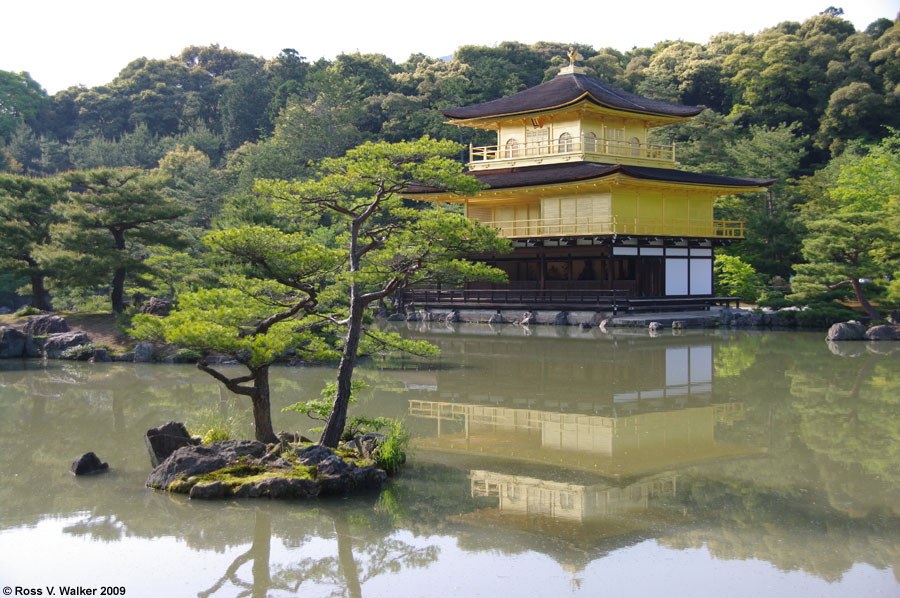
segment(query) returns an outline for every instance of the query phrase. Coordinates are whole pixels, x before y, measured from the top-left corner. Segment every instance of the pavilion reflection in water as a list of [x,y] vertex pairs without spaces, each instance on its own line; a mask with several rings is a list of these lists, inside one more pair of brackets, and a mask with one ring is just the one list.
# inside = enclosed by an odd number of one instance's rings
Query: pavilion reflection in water
[[[564,357],[548,352],[550,364],[505,381],[492,371],[488,381],[471,393],[451,384],[444,385],[439,371],[430,384],[414,374],[408,382],[423,397],[408,401],[409,417],[426,424],[415,444],[420,451],[468,457],[471,497],[497,500],[493,505],[452,518],[460,522],[536,532],[579,541],[642,534],[651,528],[662,529],[683,520],[682,511],[659,507],[677,496],[680,469],[711,461],[760,455],[762,449],[719,440],[716,431],[744,418],[744,403],[716,397],[713,386],[713,345],[685,339],[671,339],[652,345],[639,341],[599,356],[593,371],[581,375],[583,379],[565,387]],[[467,342],[461,353],[474,360],[473,352],[489,350],[497,341]],[[626,360],[638,351],[642,357],[639,371],[624,369]],[[558,398],[563,388],[568,396],[564,401]],[[606,377],[610,384],[594,383]],[[552,366],[563,363],[562,372]],[[422,395],[436,395],[432,401]]]

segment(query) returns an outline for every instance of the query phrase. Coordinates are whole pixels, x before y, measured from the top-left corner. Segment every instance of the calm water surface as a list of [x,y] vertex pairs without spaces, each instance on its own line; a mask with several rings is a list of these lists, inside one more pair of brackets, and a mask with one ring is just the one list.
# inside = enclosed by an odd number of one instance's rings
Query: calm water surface
[[[172,419],[195,423],[231,418],[250,422],[249,408],[192,366],[4,361],[0,363],[0,586],[43,588],[47,586],[125,587],[127,596],[648,596],[899,596],[900,580],[900,354],[885,353],[889,345],[826,345],[822,334],[714,332],[648,334],[539,327],[527,334],[521,328],[464,325],[454,328],[401,325],[403,333],[438,343],[443,357],[431,363],[413,359],[370,362],[358,373],[371,384],[350,413],[402,417],[413,432],[411,464],[378,495],[297,503],[246,501],[210,504],[147,490],[142,486],[151,466],[141,436],[149,428]],[[279,408],[317,393],[334,374],[331,368],[279,368],[272,374],[276,429],[305,430],[316,424]],[[111,464],[110,474],[77,480],[67,472],[73,458],[91,449]]]

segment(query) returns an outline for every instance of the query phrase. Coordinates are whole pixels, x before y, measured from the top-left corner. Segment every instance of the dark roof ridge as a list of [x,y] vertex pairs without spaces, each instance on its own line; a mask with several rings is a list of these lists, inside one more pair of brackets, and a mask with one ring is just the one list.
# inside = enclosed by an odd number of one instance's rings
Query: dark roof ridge
[[673,104],[667,101],[644,97],[600,82],[580,73],[567,73],[540,84],[510,95],[480,103],[441,111],[445,116],[455,119],[467,119],[509,116],[543,111],[566,107],[585,98],[599,105],[620,110],[655,115],[682,117],[694,116],[702,111],[702,107]]

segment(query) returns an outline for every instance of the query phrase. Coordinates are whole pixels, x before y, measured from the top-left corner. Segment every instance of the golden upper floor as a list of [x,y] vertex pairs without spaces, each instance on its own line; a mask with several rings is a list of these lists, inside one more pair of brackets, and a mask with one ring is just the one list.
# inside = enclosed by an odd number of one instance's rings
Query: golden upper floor
[[685,120],[700,112],[701,108],[677,105],[640,96],[602,84],[587,77],[576,67],[567,67],[554,79],[516,94],[481,104],[444,111],[451,118],[447,123],[497,131],[497,141],[494,145],[470,148],[469,169],[478,170],[580,161],[590,161],[673,168],[675,164],[675,145],[650,143],[648,132],[652,128]]

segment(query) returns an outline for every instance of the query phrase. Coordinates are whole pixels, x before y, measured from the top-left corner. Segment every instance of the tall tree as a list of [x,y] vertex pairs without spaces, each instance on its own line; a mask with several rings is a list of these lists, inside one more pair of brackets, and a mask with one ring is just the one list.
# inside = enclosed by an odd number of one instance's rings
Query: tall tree
[[260,181],[258,191],[275,198],[276,206],[284,215],[308,221],[327,213],[342,230],[338,238],[344,255],[338,280],[348,293],[343,317],[331,318],[332,323],[346,328],[338,371],[334,403],[320,441],[325,446],[336,447],[345,426],[352,379],[361,337],[373,334],[364,327],[363,312],[367,306],[411,285],[437,280],[503,278],[502,272],[486,265],[465,259],[468,254],[505,251],[508,247],[508,242],[497,238],[494,232],[457,214],[438,209],[421,210],[404,206],[400,193],[414,185],[471,194],[481,187],[475,179],[462,173],[462,166],[451,158],[460,152],[459,144],[423,138],[414,142],[365,144],[347,152],[343,158],[324,160],[321,164],[322,174],[318,179],[304,182]]
[[161,190],[166,180],[163,176],[143,174],[139,171],[107,169],[75,172],[64,175],[64,180],[71,185],[70,202],[58,206],[63,222],[53,227],[54,249],[45,253],[45,259],[57,278],[78,284],[91,280],[95,282],[111,275],[111,300],[113,312],[119,313],[124,310],[124,287],[127,274],[136,274],[144,269],[137,243],[182,247],[183,241],[179,235],[166,227],[167,223],[185,214],[188,210],[163,196]]
[[59,220],[50,208],[65,199],[66,185],[60,181],[48,179],[36,179],[24,176],[0,175],[0,268],[30,279],[31,289],[31,306],[48,312],[52,308],[44,284],[46,271],[38,260],[37,250],[51,242],[50,230],[52,224]]
[[795,297],[804,299],[847,285],[851,286],[856,299],[869,316],[876,320],[881,317],[869,302],[862,286],[862,279],[880,277],[892,273],[894,267],[891,262],[897,258],[897,246],[895,233],[889,224],[890,218],[888,212],[839,212],[808,223],[809,234],[803,242],[803,256],[807,262],[796,266],[797,274],[790,283]]

